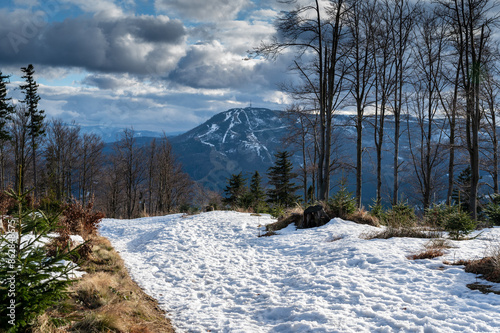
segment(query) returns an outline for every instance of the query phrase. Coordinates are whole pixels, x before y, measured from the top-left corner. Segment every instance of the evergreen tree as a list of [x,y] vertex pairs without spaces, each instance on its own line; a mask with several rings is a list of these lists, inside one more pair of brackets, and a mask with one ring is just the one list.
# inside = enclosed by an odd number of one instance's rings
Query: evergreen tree
[[0,70],[0,141],[2,142],[10,139],[11,138],[6,128],[7,121],[9,120],[11,115],[14,111],[13,107],[10,103],[11,98],[7,98],[7,88],[6,86],[10,77],[7,75],[3,75]]
[[273,188],[268,191],[268,202],[288,207],[292,206],[300,198],[294,193],[300,188],[291,181],[298,175],[292,172],[293,166],[289,159],[293,155],[286,151],[275,153],[276,160],[275,165],[268,169],[269,183]]
[[33,325],[33,321],[48,308],[67,296],[65,290],[71,282],[71,272],[75,266],[70,260],[78,257],[78,251],[81,246],[69,251],[69,243],[66,249],[61,248],[57,249],[55,254],[49,256],[45,247],[41,246],[46,239],[50,238],[49,233],[54,232],[58,216],[49,219],[43,212],[24,209],[26,200],[26,194],[20,195],[13,192],[9,193],[18,203],[17,213],[8,222],[8,228],[6,234],[0,236],[0,282],[0,332],[23,332]]
[[224,203],[234,208],[241,206],[242,200],[247,192],[246,184],[246,180],[243,176],[241,172],[238,174],[232,174],[228,185],[224,190],[226,196],[223,200]]
[[20,86],[20,89],[24,92],[25,99],[20,101],[26,105],[26,115],[29,119],[28,128],[28,134],[31,138],[31,142],[33,166],[34,193],[37,198],[37,178],[36,157],[37,139],[45,134],[44,123],[45,115],[43,110],[38,110],[38,105],[40,98],[37,92],[38,88],[38,85],[34,79],[34,68],[31,64],[26,67],[21,68],[21,71],[26,74],[21,78],[25,78],[26,84]]
[[258,213],[259,212],[263,209],[263,206],[265,202],[266,195],[264,190],[261,185],[262,179],[262,178],[257,170],[255,172],[252,177],[250,182],[250,186],[251,206],[253,207],[254,211]]
[[453,191],[452,195],[452,199],[455,203],[455,204],[460,206],[460,210],[466,212],[470,212],[470,207],[469,202],[471,191],[471,181],[472,175],[470,166],[466,167],[458,176],[456,182],[456,187]]

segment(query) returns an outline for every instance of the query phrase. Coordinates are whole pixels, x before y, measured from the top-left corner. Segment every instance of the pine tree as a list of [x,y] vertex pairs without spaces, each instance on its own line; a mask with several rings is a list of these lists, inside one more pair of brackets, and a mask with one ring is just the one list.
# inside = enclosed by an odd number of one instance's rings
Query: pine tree
[[274,187],[268,191],[268,202],[275,204],[281,205],[285,207],[290,207],[300,198],[294,193],[300,188],[291,181],[298,175],[292,172],[293,166],[289,159],[292,155],[286,151],[275,153],[276,160],[275,165],[268,170],[269,184]]
[[246,180],[243,176],[241,172],[238,174],[232,174],[228,185],[224,190],[226,197],[222,201],[233,208],[241,206],[242,200],[247,192],[246,184]]
[[7,121],[10,120],[10,117],[14,110],[13,106],[10,103],[11,98],[7,98],[7,87],[8,80],[11,76],[5,75],[4,76],[0,70],[0,142],[8,140],[11,138],[6,128]]
[[37,139],[45,134],[44,121],[45,117],[44,110],[38,110],[38,105],[40,98],[38,94],[37,95],[38,86],[33,76],[35,72],[33,65],[30,64],[26,67],[21,68],[21,71],[26,74],[21,78],[25,78],[26,84],[20,86],[20,88],[23,92],[25,97],[21,102],[26,104],[26,115],[29,119],[28,127],[29,131],[28,134],[31,139],[33,166],[34,193],[37,198],[37,178],[36,157]]
[[256,170],[251,179],[250,186],[251,206],[253,207],[254,211],[258,213],[262,211],[264,207],[266,195],[264,190],[261,185],[262,179],[258,171],[257,172]]

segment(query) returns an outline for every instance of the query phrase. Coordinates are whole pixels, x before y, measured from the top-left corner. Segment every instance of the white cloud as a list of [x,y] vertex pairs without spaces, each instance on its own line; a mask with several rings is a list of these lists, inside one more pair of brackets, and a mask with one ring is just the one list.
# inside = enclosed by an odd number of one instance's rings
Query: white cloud
[[235,19],[240,11],[252,4],[250,0],[213,0],[209,1],[205,0],[155,0],[155,6],[158,12],[166,12],[168,13],[173,11],[185,18],[201,22],[212,22],[224,20],[230,20]]

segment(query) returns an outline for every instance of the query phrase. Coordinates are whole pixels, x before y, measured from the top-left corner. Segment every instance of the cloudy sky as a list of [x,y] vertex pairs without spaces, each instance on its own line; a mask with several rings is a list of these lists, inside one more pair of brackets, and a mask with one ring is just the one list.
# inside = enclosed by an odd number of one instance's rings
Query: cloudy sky
[[74,120],[81,125],[104,125],[172,132],[189,130],[219,112],[235,107],[256,106],[282,110],[287,102],[286,96],[279,92],[277,84],[286,81],[287,63],[247,58],[248,52],[274,33],[273,20],[282,8],[275,0],[255,0],[2,0],[0,6],[0,71],[11,76],[10,95],[20,97],[17,87],[21,82],[20,68],[33,63],[36,71],[35,77],[40,86],[41,106],[49,118],[56,117],[68,121]]

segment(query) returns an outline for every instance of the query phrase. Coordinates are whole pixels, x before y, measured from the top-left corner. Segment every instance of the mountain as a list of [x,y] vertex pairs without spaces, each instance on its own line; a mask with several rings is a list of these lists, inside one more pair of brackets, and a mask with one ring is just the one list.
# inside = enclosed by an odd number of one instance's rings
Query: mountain
[[274,155],[282,146],[281,139],[286,133],[288,127],[281,116],[283,112],[266,109],[264,108],[245,108],[231,109],[216,115],[201,125],[181,135],[169,139],[186,172],[195,180],[214,190],[220,190],[224,188],[230,175],[242,172],[247,176],[258,170],[263,176],[274,161]]
[[[105,126],[84,126],[79,125],[81,133],[96,134],[102,138],[105,143],[110,143],[115,142],[120,139],[122,133],[124,129],[119,127]],[[163,136],[163,133],[158,131],[140,130],[134,130],[135,134],[135,137],[142,138],[158,138]],[[170,132],[166,133],[167,137],[175,136],[181,134],[181,132]],[[71,124],[67,126],[72,126]]]

